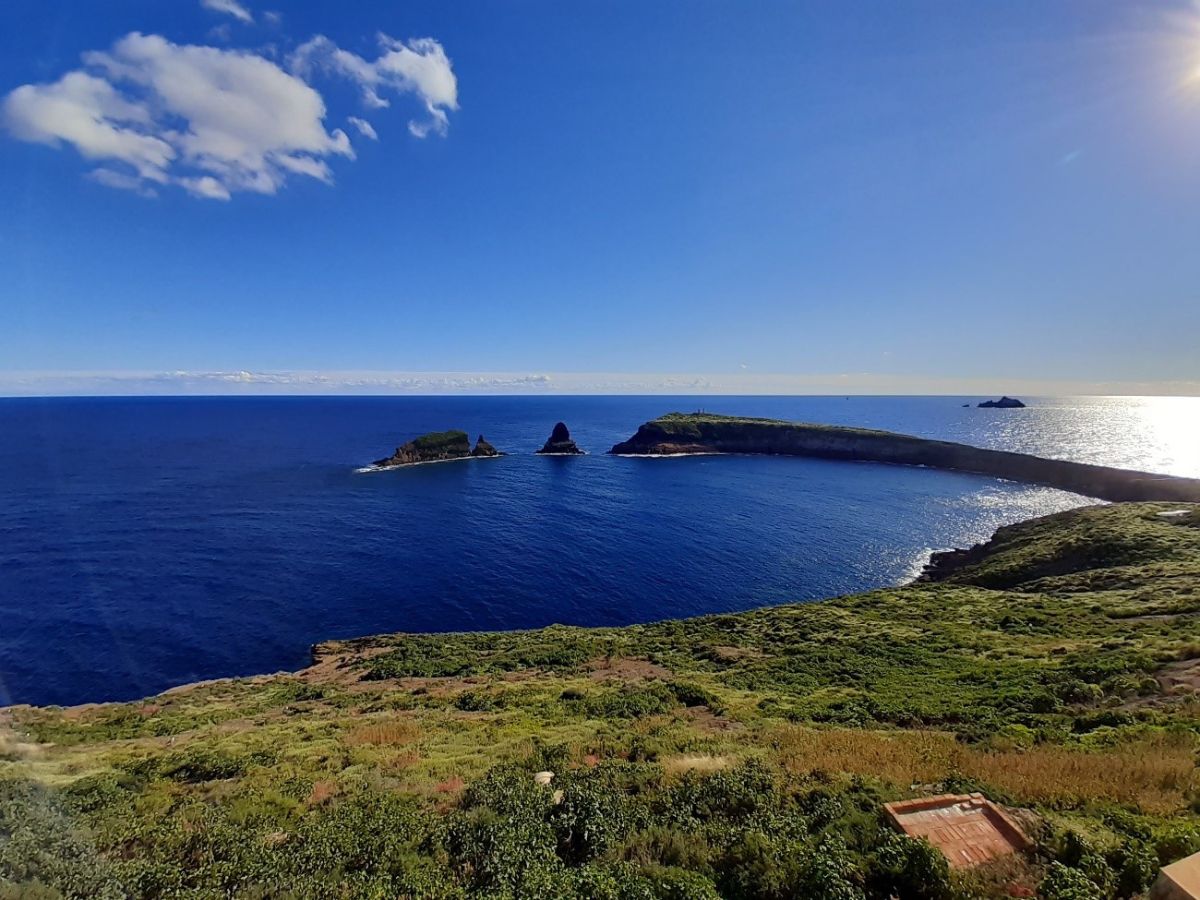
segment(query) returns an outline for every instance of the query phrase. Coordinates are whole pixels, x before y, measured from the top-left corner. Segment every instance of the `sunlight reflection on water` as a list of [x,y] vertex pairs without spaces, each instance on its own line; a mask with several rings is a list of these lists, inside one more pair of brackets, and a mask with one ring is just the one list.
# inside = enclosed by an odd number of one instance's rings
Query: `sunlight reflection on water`
[[984,435],[989,445],[1040,455],[1200,478],[1200,399],[1189,397],[1098,398],[1049,399],[995,420]]

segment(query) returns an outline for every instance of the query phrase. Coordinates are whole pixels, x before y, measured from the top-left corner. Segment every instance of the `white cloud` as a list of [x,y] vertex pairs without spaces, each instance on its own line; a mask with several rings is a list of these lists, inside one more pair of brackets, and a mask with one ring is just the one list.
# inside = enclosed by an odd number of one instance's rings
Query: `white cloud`
[[50,84],[22,86],[11,92],[4,101],[3,114],[10,130],[19,139],[53,145],[65,141],[74,145],[85,158],[93,160],[118,160],[128,164],[142,179],[162,183],[167,181],[166,171],[178,153],[167,140],[147,132],[152,119],[147,105],[124,97],[108,81],[77,70]]
[[450,61],[440,43],[432,38],[423,38],[402,42],[381,33],[379,40],[381,53],[373,62],[340,48],[328,38],[318,35],[299,47],[289,60],[292,71],[307,79],[318,69],[347,78],[359,84],[364,104],[370,108],[383,108],[391,105],[382,92],[414,93],[422,100],[428,113],[427,120],[410,120],[409,129],[414,136],[422,138],[430,133],[445,134],[448,127],[448,112],[457,109],[457,81]]
[[91,177],[110,186],[134,188],[134,183],[177,184],[198,197],[226,199],[239,190],[274,195],[292,174],[332,182],[327,157],[355,157],[349,139],[341,129],[325,130],[325,102],[317,91],[270,60],[250,52],[172,43],[161,36],[133,33],[118,41],[110,51],[84,54],[85,70],[70,72],[52,84],[19,86],[3,101],[3,120],[18,139],[56,145],[69,142],[84,158],[108,163]]
[[201,6],[208,10],[232,16],[240,21],[248,24],[253,22],[253,16],[246,7],[236,0],[201,0]]
[[224,200],[230,199],[231,195],[228,188],[214,177],[210,176],[201,176],[197,177],[185,177],[178,179],[178,183],[194,196],[202,198]]
[[378,141],[378,135],[371,123],[361,118],[353,116],[348,116],[347,121],[357,129],[361,135],[375,141]]
[[90,171],[87,177],[105,186],[117,189],[132,191],[146,197],[152,197],[157,195],[156,191],[137,176],[103,167]]
[[[332,157],[355,158],[350,141],[343,129],[325,130],[325,99],[304,79],[319,71],[348,76],[359,84],[369,105],[387,107],[382,91],[415,94],[425,105],[430,118],[408,124],[417,137],[446,132],[448,111],[457,108],[457,83],[449,61],[438,41],[426,38],[403,43],[381,35],[382,54],[374,63],[342,50],[321,35],[308,41],[292,56],[290,73],[265,56],[245,50],[176,44],[163,37],[134,32],[116,42],[110,50],[84,53],[83,68],[64,74],[57,82],[19,86],[0,103],[0,120],[17,139],[55,146],[70,144],[86,159],[103,164],[88,176],[104,185],[152,195],[154,185],[177,185],[197,197],[227,200],[236,192],[276,193],[292,175],[333,183]],[[364,138],[379,140],[373,125],[353,115],[347,119]]]

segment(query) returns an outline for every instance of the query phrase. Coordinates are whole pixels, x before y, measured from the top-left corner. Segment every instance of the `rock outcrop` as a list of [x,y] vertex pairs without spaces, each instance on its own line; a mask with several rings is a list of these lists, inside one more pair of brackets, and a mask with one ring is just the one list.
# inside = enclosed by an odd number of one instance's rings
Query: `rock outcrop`
[[1032,456],[876,430],[718,415],[673,413],[643,424],[633,437],[612,447],[611,453],[621,455],[666,455],[727,453],[786,455],[923,466],[959,471],[1054,487],[1088,496],[1113,501],[1165,501],[1200,502],[1200,480]]
[[548,455],[582,455],[586,452],[581,450],[571,438],[567,426],[561,421],[555,425],[549,438],[540,450],[535,451],[539,454]]
[[498,450],[481,435],[478,435],[476,443],[470,454],[473,457],[494,457],[503,456],[504,454]]
[[1006,409],[1025,408],[1026,406],[1020,399],[1004,396],[997,400],[990,400],[981,402],[977,404],[978,408],[995,408]]

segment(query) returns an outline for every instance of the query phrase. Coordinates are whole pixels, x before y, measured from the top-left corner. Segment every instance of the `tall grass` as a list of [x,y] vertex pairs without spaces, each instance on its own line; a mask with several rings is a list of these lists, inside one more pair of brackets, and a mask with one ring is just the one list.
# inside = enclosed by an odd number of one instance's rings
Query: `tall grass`
[[952,735],[934,732],[881,732],[846,730],[824,730],[790,727],[775,732],[773,742],[785,767],[794,772],[846,773],[872,777],[903,787],[936,784],[956,776],[979,782],[1019,802],[1071,807],[1097,801],[1109,801],[1138,807],[1146,813],[1164,814],[1184,809],[1190,793],[1200,789],[1196,765],[1197,739],[1184,734],[1160,734],[1099,749],[1087,749],[1056,745],[1039,745],[1023,749],[988,749],[961,744]]
[[345,741],[348,746],[374,745],[381,746],[395,746],[413,743],[420,738],[420,729],[416,722],[405,718],[393,718],[369,723],[351,729],[345,736]]

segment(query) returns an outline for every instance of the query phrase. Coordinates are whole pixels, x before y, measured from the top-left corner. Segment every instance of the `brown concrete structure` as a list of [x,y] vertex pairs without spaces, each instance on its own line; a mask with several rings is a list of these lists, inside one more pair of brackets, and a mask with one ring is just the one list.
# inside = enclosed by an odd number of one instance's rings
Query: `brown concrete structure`
[[1163,868],[1151,889],[1150,896],[1151,900],[1200,900],[1200,852],[1176,862]]
[[908,836],[926,839],[946,856],[952,867],[969,868],[1002,856],[1031,849],[1032,843],[1018,825],[998,807],[979,793],[958,795],[945,795],[885,804],[885,809],[894,824]]

